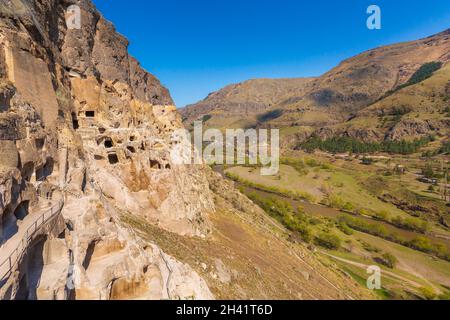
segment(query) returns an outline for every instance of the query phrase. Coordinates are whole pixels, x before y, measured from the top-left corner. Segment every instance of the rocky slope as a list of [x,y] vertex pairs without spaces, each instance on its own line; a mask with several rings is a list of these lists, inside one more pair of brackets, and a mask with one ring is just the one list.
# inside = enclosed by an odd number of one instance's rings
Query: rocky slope
[[397,141],[423,138],[432,135],[438,137],[449,138],[450,118],[448,113],[450,93],[450,63],[446,63],[440,70],[435,71],[431,77],[419,83],[401,89],[360,110],[348,121],[329,127],[325,130],[319,130],[315,132],[323,138],[334,136],[348,136],[363,141],[370,141],[393,140]]
[[[206,235],[208,223],[207,214],[215,209],[206,179],[194,168],[171,166],[169,152],[172,130],[181,126],[170,95],[155,77],[143,70],[127,51],[128,42],[96,10],[90,1],[72,2],[80,5],[83,28],[67,30],[64,16],[69,2],[15,0],[2,2],[0,26],[2,79],[2,150],[7,156],[2,159],[2,249],[6,258],[9,253],[19,260],[1,284],[1,296],[5,298],[78,298],[87,299],[196,297],[205,299],[213,297],[203,280],[188,266],[178,262],[150,243],[143,242],[117,223],[122,211],[131,211],[163,228],[185,235]],[[27,228],[30,222],[39,222],[46,207],[64,201],[61,214],[50,219],[45,227],[48,232]],[[27,251],[13,251],[15,242],[33,232]],[[170,283],[166,280],[170,274],[173,279]]]
[[[449,122],[426,124],[432,114],[442,112],[448,104],[448,92],[445,91],[449,83],[448,67],[441,70],[435,81],[427,81],[427,90],[416,91],[419,86],[405,88],[386,98],[386,93],[407,82],[420,67],[429,62],[440,62],[445,65],[450,61],[450,29],[433,36],[415,41],[391,45],[373,49],[346,60],[322,76],[312,79],[268,80],[261,79],[230,86],[211,94],[204,100],[180,110],[186,125],[206,116],[206,125],[222,127],[231,126],[270,126],[283,128],[287,139],[301,140],[315,132],[320,136],[338,134],[354,136],[369,140],[378,140],[386,138],[398,139],[407,138],[410,132],[414,136],[423,135],[421,127],[447,127]],[[350,119],[357,118],[363,123],[362,118],[374,109],[380,109],[381,104],[387,109],[406,107],[425,115],[417,127],[408,120],[398,123],[396,128],[387,125],[385,130],[378,130],[376,123],[368,122],[366,126],[353,126],[358,120],[353,120],[350,124],[346,124]],[[326,133],[316,131],[326,126]],[[237,103],[232,104],[236,96],[240,97]],[[275,110],[272,118],[269,114],[271,110]]]
[[209,95],[204,100],[192,105],[187,106],[180,110],[183,117],[183,122],[189,127],[193,121],[200,119],[204,116],[211,116],[211,119],[207,121],[207,125],[211,127],[238,128],[247,125],[253,125],[256,115],[264,113],[274,108],[281,101],[289,96],[305,94],[305,85],[312,81],[312,78],[299,78],[297,79],[261,79],[249,80],[245,82],[231,85]]
[[[320,263],[314,253],[300,245],[287,244],[283,230],[276,232],[268,230],[267,224],[281,228],[265,217],[261,210],[206,167],[178,165],[171,160],[170,151],[178,142],[173,135],[174,130],[183,126],[168,92],[153,75],[147,73],[127,51],[128,41],[116,32],[112,24],[104,19],[89,0],[52,1],[0,0],[0,190],[0,299],[165,299],[256,298],[352,298],[373,297],[332,266]],[[66,8],[73,3],[81,8],[82,29],[68,29],[65,20]]]

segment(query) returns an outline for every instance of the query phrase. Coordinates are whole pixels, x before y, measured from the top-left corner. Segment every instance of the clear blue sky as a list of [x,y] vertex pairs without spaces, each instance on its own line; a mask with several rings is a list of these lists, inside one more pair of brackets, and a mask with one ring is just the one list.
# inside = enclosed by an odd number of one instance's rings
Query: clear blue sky
[[[324,73],[344,59],[368,49],[386,44],[415,39],[436,33],[450,27],[450,0],[444,0],[307,0],[128,0],[93,0],[105,17],[113,22],[119,32],[130,40],[130,51],[142,64],[145,68],[159,78],[169,89],[178,107],[203,99],[207,94],[228,84],[261,77],[270,78],[314,76]],[[371,31],[366,28],[366,9],[371,4],[380,5],[382,12],[382,29]]]

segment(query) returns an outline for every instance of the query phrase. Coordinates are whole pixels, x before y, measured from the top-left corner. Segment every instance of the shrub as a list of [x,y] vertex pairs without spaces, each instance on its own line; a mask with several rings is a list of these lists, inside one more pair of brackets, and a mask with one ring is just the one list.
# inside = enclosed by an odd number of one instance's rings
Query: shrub
[[363,248],[364,249],[369,252],[374,252],[378,253],[381,252],[381,248],[380,250],[379,248],[372,245],[366,242],[362,241],[361,243]]
[[340,222],[338,223],[338,227],[344,234],[348,235],[352,235],[354,233],[352,229],[344,222]]
[[388,221],[389,219],[388,220],[389,215],[388,212],[387,212],[383,210],[383,211],[376,212],[374,216],[374,218],[375,218],[382,221]]
[[411,77],[407,82],[399,86],[394,89],[387,92],[382,98],[384,98],[401,89],[421,82],[427,79],[432,76],[434,72],[438,70],[442,67],[442,63],[440,62],[430,62],[422,65]]
[[[447,141],[443,143],[442,146],[438,152],[440,154],[449,154],[450,152],[450,141]],[[450,112],[449,115],[450,117]]]
[[407,83],[407,85],[412,85],[423,81],[432,76],[433,73],[438,70],[442,67],[442,62],[430,62],[422,65],[411,77]]
[[202,119],[202,122],[206,122],[212,118],[212,116],[210,115],[204,115]]
[[412,231],[416,231],[422,233],[426,233],[426,232],[429,228],[428,222],[415,218],[403,218],[398,216],[398,217],[393,218],[391,223],[400,228]]
[[341,246],[341,239],[337,236],[336,235],[322,232],[316,235],[314,240],[316,244],[330,250],[338,250]]
[[308,165],[310,167],[317,167],[321,165],[317,160],[309,158],[308,157],[305,161],[306,165]]
[[[380,143],[374,142],[363,142],[353,138],[347,137],[335,137],[323,140],[317,137],[311,137],[306,141],[301,143],[296,147],[306,150],[307,152],[311,152],[317,149],[334,153],[350,152],[359,154],[364,153],[373,153],[381,151],[396,154],[409,154],[417,152],[422,147],[432,141],[432,137],[428,137],[417,139],[410,141],[403,140],[399,141],[384,141]],[[366,158],[366,164],[370,164],[370,160]]]
[[287,158],[281,158],[280,161],[281,165],[282,164],[288,165],[294,168],[300,175],[304,175],[308,174],[308,171],[303,160],[299,159]]
[[428,238],[420,236],[419,236],[410,241],[409,243],[412,248],[428,253],[432,251],[432,246],[431,242]]
[[435,175],[434,170],[431,164],[429,163],[427,163],[423,169],[422,167],[422,175],[429,179],[434,178]]
[[284,225],[287,229],[297,234],[301,237],[303,241],[308,242],[312,241],[312,235],[310,230],[307,224],[307,220],[304,214],[296,214],[293,209],[289,202],[281,200],[274,198],[268,198],[262,197],[255,192],[248,194],[248,197],[257,204],[268,214]]
[[434,291],[431,287],[421,287],[419,290],[422,295],[423,295],[425,299],[430,300],[432,300],[436,298],[436,295]]
[[350,211],[354,209],[354,207],[351,203],[347,202],[346,202],[340,197],[336,195],[329,195],[327,201],[328,205],[331,207],[339,209],[344,210]]
[[355,208],[353,204],[349,202],[346,202],[343,207],[342,209],[346,211],[352,212]]
[[370,165],[373,164],[374,160],[372,158],[368,158],[364,156],[362,160],[362,164],[366,165]]
[[383,264],[389,268],[393,269],[397,263],[398,261],[396,257],[390,253],[385,253],[380,257],[382,258],[381,260]]
[[450,261],[450,253],[445,245],[438,243],[434,243],[429,239],[424,236],[417,237],[410,241],[401,238],[397,233],[388,231],[384,226],[377,223],[369,223],[359,218],[342,215],[339,218],[338,222],[347,224],[350,228],[386,239],[423,252],[433,254],[445,260]]
[[276,110],[272,110],[265,113],[257,116],[257,120],[260,122],[265,122],[279,118],[283,113],[283,110],[279,109],[274,109]]

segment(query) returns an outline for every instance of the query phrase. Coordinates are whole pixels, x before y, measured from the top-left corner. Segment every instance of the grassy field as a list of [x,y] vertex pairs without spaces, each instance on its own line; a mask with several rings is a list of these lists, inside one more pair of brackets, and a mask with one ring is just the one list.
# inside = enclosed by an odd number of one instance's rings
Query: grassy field
[[[285,225],[287,229],[299,234],[302,240],[324,248],[326,252],[333,255],[339,268],[363,286],[366,278],[365,266],[381,263],[383,257],[392,256],[395,262],[393,267],[381,265],[386,274],[383,289],[376,293],[380,299],[417,298],[428,298],[433,297],[447,299],[450,286],[450,263],[426,252],[419,251],[388,240],[343,226],[338,223],[339,210],[353,214],[360,219],[365,219],[374,225],[382,225],[404,239],[409,241],[418,237],[429,239],[435,243],[450,244],[427,233],[437,231],[441,234],[450,235],[449,230],[438,222],[437,217],[446,215],[445,203],[439,199],[439,195],[428,192],[428,184],[418,181],[417,177],[420,172],[420,161],[413,157],[381,158],[370,165],[364,165],[357,159],[346,160],[323,155],[297,154],[282,159],[279,174],[275,176],[260,176],[258,168],[240,166],[228,167],[224,173],[245,186],[241,189],[272,216]],[[419,231],[408,231],[394,226],[395,217],[428,225],[424,235]],[[288,190],[311,195],[319,203],[336,209],[323,207],[286,196]],[[401,175],[383,173],[392,170],[398,163],[409,169]],[[400,206],[397,202],[413,204],[425,211],[415,211],[404,205]],[[392,195],[395,201],[386,201],[384,194]],[[321,239],[325,234],[333,235],[327,238]]]
[[308,193],[317,198],[318,202],[326,203],[328,195],[336,198],[348,205],[349,211],[361,211],[365,214],[369,215],[373,215],[378,212],[384,211],[393,216],[400,216],[405,217],[410,216],[393,205],[382,201],[363,187],[360,183],[369,177],[371,173],[360,172],[328,165],[324,167],[320,166],[308,166],[306,163],[303,168],[297,169],[289,165],[281,165],[279,174],[276,176],[261,176],[256,168],[238,166],[227,169],[226,172],[236,175],[244,179],[255,183],[277,188],[287,188],[291,190]]

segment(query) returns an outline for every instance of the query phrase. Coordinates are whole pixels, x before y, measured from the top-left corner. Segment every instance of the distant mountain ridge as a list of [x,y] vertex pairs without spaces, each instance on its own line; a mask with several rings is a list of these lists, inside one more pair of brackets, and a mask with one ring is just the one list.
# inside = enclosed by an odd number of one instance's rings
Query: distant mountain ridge
[[[204,100],[180,110],[185,124],[188,128],[193,121],[207,116],[206,126],[222,128],[270,126],[282,128],[290,138],[301,141],[312,134],[321,133],[324,137],[335,133],[357,137],[364,140],[397,139],[405,138],[410,133],[422,135],[439,128],[445,131],[446,120],[423,124],[419,122],[418,127],[429,127],[430,130],[406,130],[403,135],[400,131],[390,134],[394,125],[382,129],[372,120],[365,125],[355,125],[375,109],[384,108],[393,108],[395,103],[404,104],[407,108],[419,113],[416,119],[430,120],[428,114],[440,113],[448,103],[446,89],[450,78],[447,65],[450,59],[450,28],[440,33],[423,39],[379,47],[342,61],[339,65],[317,78],[279,79],[256,79],[228,86],[209,95]],[[436,81],[428,80],[428,92],[421,92],[422,96],[434,95],[434,105],[429,98],[431,105],[421,109],[416,100],[423,101],[423,97],[415,96],[418,91],[413,86],[402,88],[388,97],[387,93],[408,82],[414,73],[428,62],[441,62],[442,69],[435,72],[439,77],[432,76]],[[259,121],[264,114],[277,109],[277,117],[263,122]],[[404,123],[397,117],[397,129]],[[356,133],[351,130],[362,131]]]

